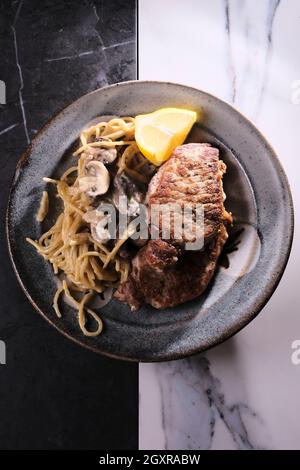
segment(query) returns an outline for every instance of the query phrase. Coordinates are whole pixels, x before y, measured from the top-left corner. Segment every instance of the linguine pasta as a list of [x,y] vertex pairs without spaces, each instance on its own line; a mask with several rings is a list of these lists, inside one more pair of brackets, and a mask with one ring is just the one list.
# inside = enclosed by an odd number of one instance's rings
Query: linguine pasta
[[[85,216],[93,207],[93,198],[80,189],[79,181],[84,173],[84,168],[91,152],[98,148],[105,149],[117,149],[116,168],[117,174],[125,173],[137,182],[148,183],[150,178],[149,173],[144,171],[147,163],[145,158],[140,153],[134,138],[135,128],[134,118],[128,117],[111,119],[107,122],[100,122],[83,131],[80,136],[80,146],[74,154],[78,159],[77,165],[71,167],[58,179],[45,177],[44,182],[56,185],[57,194],[63,203],[63,207],[53,226],[37,240],[25,239],[33,246],[43,258],[51,263],[54,273],[62,275],[63,281],[56,291],[53,301],[53,307],[58,317],[62,317],[60,302],[62,295],[71,302],[78,311],[78,321],[83,334],[87,336],[96,336],[100,334],[103,328],[103,323],[98,314],[89,308],[88,304],[94,294],[101,294],[108,288],[116,288],[127,279],[130,269],[130,261],[119,256],[119,250],[124,243],[132,234],[130,224],[121,238],[117,240],[113,248],[108,248],[105,243],[101,243],[92,236],[89,223],[85,220]],[[48,211],[48,193],[44,190],[37,217],[39,221],[43,221]],[[97,326],[91,330],[86,327],[88,316],[95,321]]]
[[42,222],[45,218],[48,212],[49,206],[49,198],[48,193],[47,191],[43,191],[42,197],[37,215],[36,214],[36,219],[38,222]]

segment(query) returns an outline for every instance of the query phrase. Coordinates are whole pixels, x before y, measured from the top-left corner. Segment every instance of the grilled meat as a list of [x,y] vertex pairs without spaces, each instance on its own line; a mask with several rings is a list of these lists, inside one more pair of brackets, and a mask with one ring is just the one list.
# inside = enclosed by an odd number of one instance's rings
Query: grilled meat
[[[202,224],[202,233],[205,243],[210,239],[216,236],[224,220],[231,216],[224,209],[224,197],[222,181],[222,177],[226,170],[226,165],[219,158],[219,150],[207,144],[190,143],[177,147],[170,158],[158,171],[149,184],[147,199],[149,206],[156,204],[162,205],[176,204],[182,207],[188,207],[195,209],[197,205],[202,205],[204,212],[204,224]],[[176,218],[171,219],[170,238],[180,241],[174,234],[173,223]],[[158,230],[163,239],[161,216],[158,220],[159,225]],[[190,239],[186,240],[183,232],[181,241],[193,241]]]
[[214,273],[218,258],[228,237],[226,229],[222,224],[218,235],[206,245],[205,249],[201,251],[182,251],[181,248],[163,240],[150,240],[147,245],[140,250],[133,260],[131,273],[127,281],[121,285],[115,295],[118,300],[125,302],[134,310],[139,309],[143,303],[147,303],[158,309],[173,307],[201,295],[208,285]]
[[[219,151],[208,144],[187,144],[176,148],[169,160],[161,167],[151,181],[148,190],[147,201],[151,210],[154,204],[162,205],[177,204],[182,208],[188,206],[193,209],[198,205],[202,204],[204,211],[204,223],[202,227],[202,235],[204,239],[204,249],[195,251],[185,250],[183,243],[192,239],[186,240],[183,232],[182,238],[175,237],[174,224],[175,218],[170,219],[171,226],[169,238],[165,238],[161,216],[156,222],[160,238],[151,240],[137,253],[132,262],[132,271],[127,281],[119,287],[115,294],[116,298],[128,304],[133,311],[139,309],[143,303],[147,303],[158,309],[173,307],[201,295],[208,285],[215,272],[217,261],[228,236],[225,222],[233,220],[224,207],[225,196],[223,190],[222,177],[226,170],[226,166],[219,158]],[[192,217],[192,225],[196,223]],[[151,216],[151,225],[153,221]]]

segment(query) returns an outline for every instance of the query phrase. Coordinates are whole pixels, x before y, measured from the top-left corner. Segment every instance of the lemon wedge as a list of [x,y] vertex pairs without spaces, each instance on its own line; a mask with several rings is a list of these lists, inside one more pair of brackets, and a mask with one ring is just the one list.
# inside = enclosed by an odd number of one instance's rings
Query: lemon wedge
[[191,129],[197,118],[196,112],[190,110],[178,108],[163,108],[149,114],[139,115],[135,117],[135,136],[136,142],[141,152],[149,161],[157,166],[161,165],[165,161],[170,157],[174,149],[183,143]]

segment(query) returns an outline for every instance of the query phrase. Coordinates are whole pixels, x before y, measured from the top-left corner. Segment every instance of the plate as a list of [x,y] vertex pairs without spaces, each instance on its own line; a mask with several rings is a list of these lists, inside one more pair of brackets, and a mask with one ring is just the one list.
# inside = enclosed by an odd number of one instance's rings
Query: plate
[[[288,182],[281,165],[272,148],[259,131],[243,116],[232,107],[213,96],[197,89],[174,83],[147,81],[132,81],[115,84],[95,91],[80,98],[57,115],[40,131],[19,161],[11,188],[6,220],[9,251],[17,277],[28,298],[37,311],[62,333],[80,345],[100,353],[120,359],[139,361],[160,361],[176,359],[206,350],[230,337],[252,320],[261,310],[274,291],[283,273],[290,252],[293,233],[293,205]],[[70,164],[72,151],[82,129],[98,116],[131,116],[151,112],[160,107],[181,107],[193,109],[201,114],[201,122],[195,125],[188,140],[196,142],[209,142],[218,147],[228,169],[224,179],[224,186],[227,197],[226,208],[232,211],[235,217],[235,238],[234,249],[227,256],[229,267],[219,266],[212,282],[203,295],[197,299],[174,308],[160,311],[148,306],[134,313],[125,305],[113,300],[100,311],[105,325],[104,333],[96,338],[84,337],[79,327],[75,310],[65,305],[63,319],[57,319],[52,306],[53,296],[58,284],[49,264],[45,262],[25,240],[26,236],[37,239],[55,216],[55,210],[51,213],[46,225],[37,223],[35,217],[43,190],[50,188],[41,180],[44,176],[59,177]],[[50,193],[50,206],[58,207],[52,203],[54,196]]]

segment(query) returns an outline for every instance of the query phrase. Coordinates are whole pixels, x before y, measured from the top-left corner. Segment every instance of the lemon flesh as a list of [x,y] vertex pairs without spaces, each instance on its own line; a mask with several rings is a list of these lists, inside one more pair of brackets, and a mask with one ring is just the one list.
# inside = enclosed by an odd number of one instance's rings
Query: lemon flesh
[[197,118],[197,112],[178,108],[163,108],[149,114],[139,115],[135,117],[135,137],[137,145],[144,156],[152,163],[159,166],[169,158],[175,148],[183,143],[191,129]]

